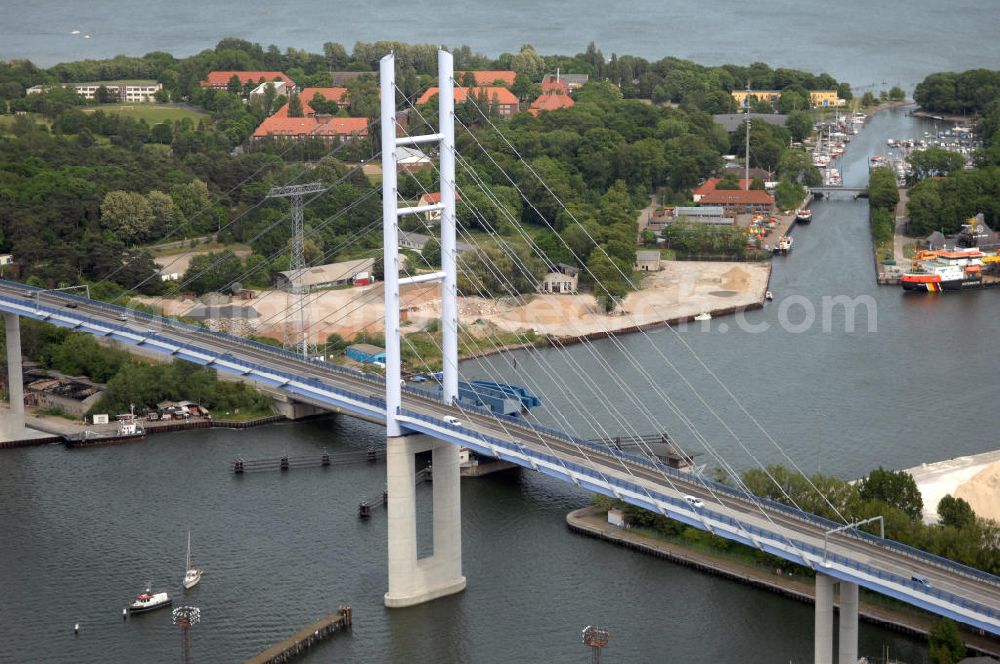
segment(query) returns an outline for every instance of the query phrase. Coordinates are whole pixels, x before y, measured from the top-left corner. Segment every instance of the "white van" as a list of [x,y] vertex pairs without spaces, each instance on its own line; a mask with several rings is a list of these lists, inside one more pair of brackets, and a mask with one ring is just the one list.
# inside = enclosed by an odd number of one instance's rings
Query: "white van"
[[453,416],[449,415],[445,415],[442,419],[446,423],[457,426],[460,425],[460,420]]

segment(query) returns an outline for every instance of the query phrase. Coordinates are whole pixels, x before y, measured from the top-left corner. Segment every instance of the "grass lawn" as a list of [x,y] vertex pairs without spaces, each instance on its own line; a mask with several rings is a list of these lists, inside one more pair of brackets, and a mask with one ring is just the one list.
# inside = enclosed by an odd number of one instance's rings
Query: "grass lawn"
[[[10,114],[0,114],[0,127],[4,130],[8,130],[14,125],[17,116]],[[47,118],[37,113],[27,113],[27,116],[37,124],[42,124],[51,129],[51,124]]]
[[203,117],[207,119],[208,115],[184,104],[135,103],[137,104],[105,104],[97,106],[84,108],[84,112],[93,112],[100,110],[106,113],[112,113],[139,119],[145,119],[147,123],[151,125],[163,122],[172,122],[176,120],[181,120],[186,117],[191,119],[196,125]]

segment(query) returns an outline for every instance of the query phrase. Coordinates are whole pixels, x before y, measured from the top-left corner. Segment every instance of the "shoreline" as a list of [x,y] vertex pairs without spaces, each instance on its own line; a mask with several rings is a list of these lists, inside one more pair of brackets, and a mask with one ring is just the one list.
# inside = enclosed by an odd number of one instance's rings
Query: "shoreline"
[[[779,575],[755,566],[726,559],[668,541],[655,539],[639,533],[607,524],[603,513],[592,505],[569,512],[566,517],[567,526],[572,533],[604,541],[707,573],[771,592],[804,603],[814,603],[814,583],[795,576]],[[902,611],[871,602],[862,597],[859,604],[859,617],[867,622],[912,636],[926,637],[936,616]],[[1000,655],[1000,642],[960,628],[960,633],[967,647],[977,653],[996,656]]]
[[929,111],[919,110],[914,110],[909,113],[910,116],[933,120],[936,120],[948,122],[964,122],[975,121],[975,116],[967,116],[943,114],[937,114]]
[[[56,416],[48,416],[28,415],[25,419],[25,428],[44,435],[35,436],[9,441],[0,441],[0,449],[11,449],[44,445],[63,442],[66,435],[81,433],[86,430],[95,430],[95,428],[69,421],[58,422]],[[188,420],[149,422],[145,424],[146,436],[150,435],[198,429],[246,429],[278,423],[292,421],[283,415],[272,415],[263,417],[237,421],[194,418]],[[99,424],[96,430],[103,433],[114,430]],[[328,416],[327,412],[317,416],[295,420],[300,421]]]

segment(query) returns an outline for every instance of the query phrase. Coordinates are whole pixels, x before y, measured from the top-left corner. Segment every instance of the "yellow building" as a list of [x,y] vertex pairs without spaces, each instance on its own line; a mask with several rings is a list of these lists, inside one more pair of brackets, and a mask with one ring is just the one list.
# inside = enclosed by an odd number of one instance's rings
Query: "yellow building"
[[[747,105],[747,98],[751,97],[753,101],[766,101],[776,105],[780,99],[782,92],[775,90],[732,90],[731,95],[741,109]],[[845,105],[845,100],[839,99],[835,90],[826,91],[810,91],[810,102],[813,107],[828,107]]]
[[747,106],[747,97],[752,97],[752,103],[758,101],[767,101],[775,105],[780,98],[782,92],[773,90],[734,90],[730,93],[740,108]]

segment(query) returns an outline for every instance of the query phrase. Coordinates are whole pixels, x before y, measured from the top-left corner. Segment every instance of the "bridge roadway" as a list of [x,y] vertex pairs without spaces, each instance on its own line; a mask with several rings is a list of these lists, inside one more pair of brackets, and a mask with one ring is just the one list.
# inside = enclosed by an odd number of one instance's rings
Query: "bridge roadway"
[[[500,458],[667,515],[682,522],[758,548],[842,580],[849,581],[1000,636],[1000,578],[864,533],[850,531],[830,535],[824,553],[824,532],[839,525],[775,502],[751,498],[739,492],[642,458],[479,409],[445,405],[428,392],[406,388],[400,419],[403,427],[473,449],[480,454]],[[66,294],[28,292],[23,285],[0,281],[0,311],[43,320],[189,360],[281,389],[297,400],[378,423],[385,423],[382,379],[308,361],[291,353],[129,310],[127,322],[120,320],[123,309]],[[683,499],[685,495],[700,497],[705,507],[694,507]],[[460,425],[450,425],[442,419],[446,414],[460,418]],[[926,577],[928,586],[912,580],[913,576]]]

